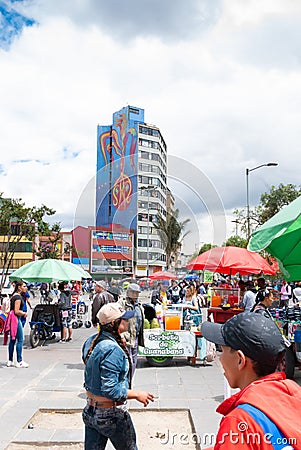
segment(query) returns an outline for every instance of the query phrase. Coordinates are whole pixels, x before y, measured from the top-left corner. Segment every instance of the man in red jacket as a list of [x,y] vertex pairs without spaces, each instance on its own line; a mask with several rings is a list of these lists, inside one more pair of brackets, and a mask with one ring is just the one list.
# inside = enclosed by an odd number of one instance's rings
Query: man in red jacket
[[261,315],[248,312],[234,316],[224,324],[204,322],[201,328],[202,335],[211,342],[221,345],[222,349],[220,360],[224,370],[224,374],[231,388],[239,388],[240,391],[224,401],[216,410],[224,416],[221,421],[214,449],[239,450],[245,449],[262,450],[301,450],[301,428],[300,424],[301,402],[301,388],[293,381],[287,380],[283,372],[274,373],[278,363],[282,359],[285,351],[285,342],[278,328],[273,321]]

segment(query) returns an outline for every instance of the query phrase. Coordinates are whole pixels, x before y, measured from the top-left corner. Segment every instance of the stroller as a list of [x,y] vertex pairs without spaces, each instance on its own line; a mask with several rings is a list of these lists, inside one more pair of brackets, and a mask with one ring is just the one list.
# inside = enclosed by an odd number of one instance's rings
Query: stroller
[[72,328],[74,329],[81,328],[84,324],[86,328],[91,328],[92,324],[90,320],[88,320],[88,307],[87,305],[76,292],[72,292]]
[[54,334],[61,331],[61,326],[59,310],[57,305],[51,304],[38,304],[34,309],[32,315],[31,321],[29,323],[31,329],[30,334],[30,343],[33,348],[36,348],[39,344],[41,340],[43,346],[47,340],[55,339],[56,335]]

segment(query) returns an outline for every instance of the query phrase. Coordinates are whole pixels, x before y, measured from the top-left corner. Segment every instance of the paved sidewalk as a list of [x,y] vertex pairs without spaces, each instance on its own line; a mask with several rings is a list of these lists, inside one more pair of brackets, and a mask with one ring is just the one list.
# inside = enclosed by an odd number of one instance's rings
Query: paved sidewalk
[[[48,345],[34,349],[28,345],[24,345],[23,359],[30,364],[29,369],[18,369],[14,367],[6,368],[7,354],[7,347],[2,345],[4,336],[0,336],[0,372],[1,394],[0,421],[1,425],[0,442],[0,450],[5,449],[10,442],[48,442],[51,449],[51,442],[83,442],[83,429],[61,430],[28,429],[27,426],[31,418],[39,409],[62,410],[81,410],[85,404],[85,393],[83,387],[83,373],[84,367],[81,361],[81,347],[84,340],[96,330],[81,328],[74,331],[72,343],[60,343],[50,340]],[[197,434],[216,432],[220,418],[214,411],[223,398],[223,378],[218,359],[212,364],[205,366],[199,361],[195,367],[189,365],[186,359],[178,359],[169,367],[156,368],[149,366],[145,358],[140,358],[134,381],[134,388],[150,390],[160,398],[149,407],[153,409],[177,409],[181,408],[190,409]],[[130,401],[130,408],[143,408],[137,401]]]

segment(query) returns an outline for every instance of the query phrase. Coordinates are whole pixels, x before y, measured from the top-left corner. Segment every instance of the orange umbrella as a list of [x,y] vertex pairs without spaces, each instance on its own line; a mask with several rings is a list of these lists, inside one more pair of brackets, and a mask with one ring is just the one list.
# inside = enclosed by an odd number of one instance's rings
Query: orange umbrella
[[212,272],[216,272],[224,274],[232,274],[239,273],[242,275],[255,274],[259,274],[261,273],[269,275],[275,275],[275,270],[270,266],[266,260],[257,253],[251,252],[244,248],[230,246],[226,247],[217,247],[203,253],[190,261],[186,267],[191,270],[207,270]]
[[151,275],[149,275],[149,278],[153,280],[177,280],[178,277],[175,275],[167,271],[159,271],[155,272]]

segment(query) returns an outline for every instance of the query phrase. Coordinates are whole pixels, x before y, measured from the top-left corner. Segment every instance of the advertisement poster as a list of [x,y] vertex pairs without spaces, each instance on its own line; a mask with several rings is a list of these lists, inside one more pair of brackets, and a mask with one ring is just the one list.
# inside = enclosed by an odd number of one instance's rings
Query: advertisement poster
[[195,334],[189,331],[164,331],[160,329],[144,330],[144,335],[145,347],[139,347],[139,355],[146,356],[160,356],[165,357],[169,356],[173,357],[190,356],[194,356],[195,352],[196,341]]

